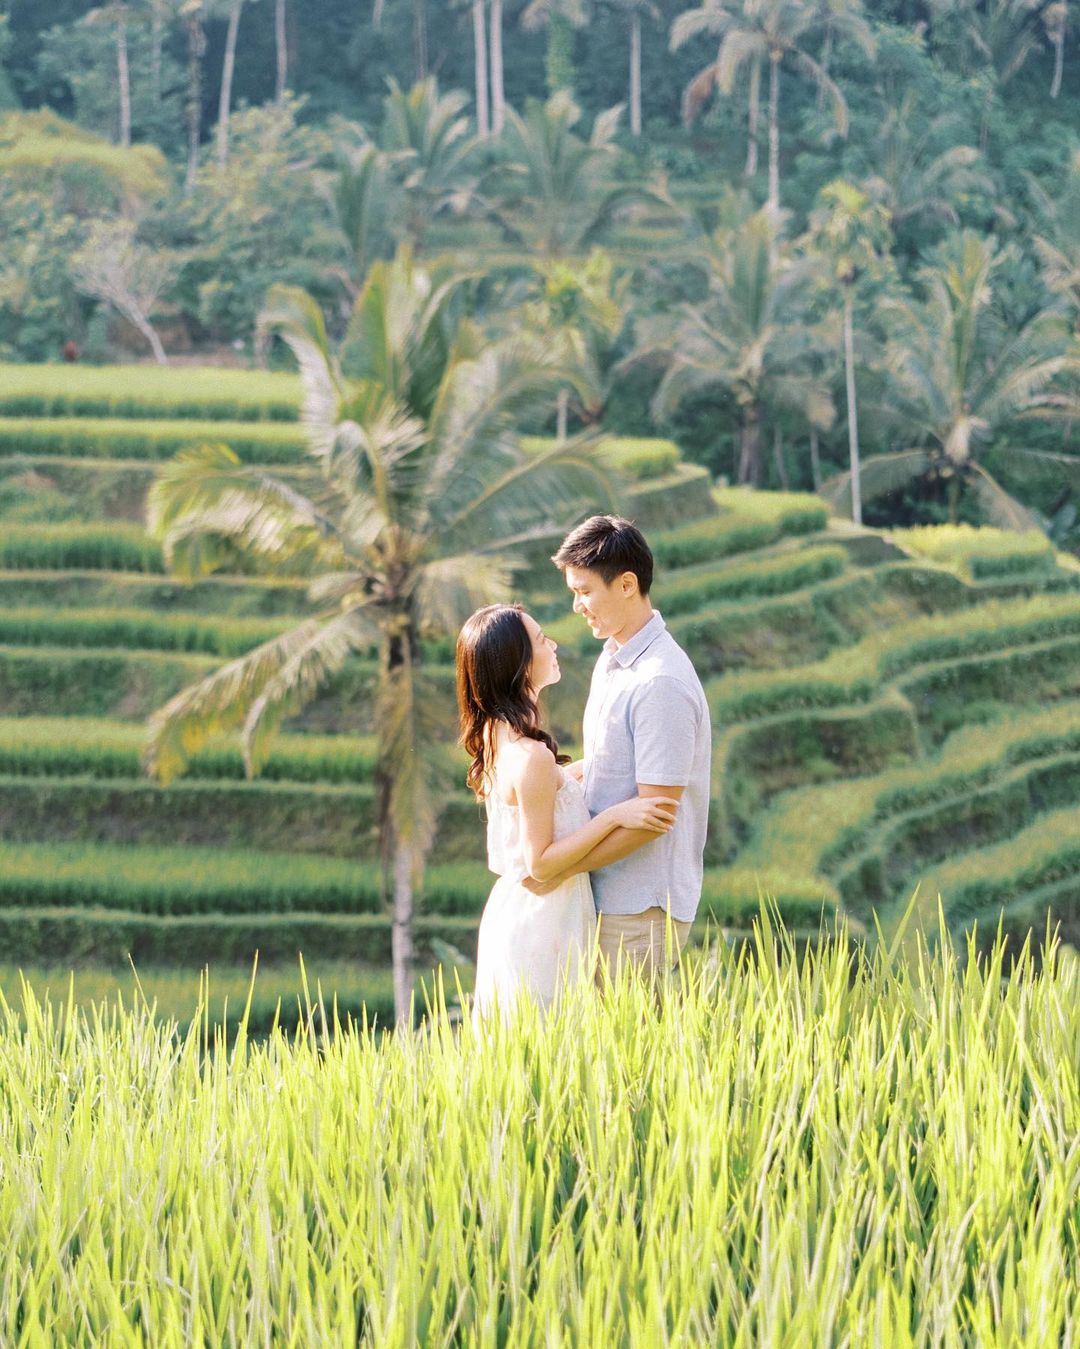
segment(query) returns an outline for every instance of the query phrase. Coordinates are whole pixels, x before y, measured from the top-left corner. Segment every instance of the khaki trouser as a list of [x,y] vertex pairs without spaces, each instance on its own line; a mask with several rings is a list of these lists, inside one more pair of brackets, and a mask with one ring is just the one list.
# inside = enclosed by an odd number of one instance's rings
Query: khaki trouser
[[601,985],[607,975],[612,974],[621,962],[626,961],[653,980],[678,965],[681,951],[689,935],[691,923],[670,919],[665,909],[655,906],[640,913],[629,915],[601,914],[598,923],[598,939],[599,957],[596,981]]

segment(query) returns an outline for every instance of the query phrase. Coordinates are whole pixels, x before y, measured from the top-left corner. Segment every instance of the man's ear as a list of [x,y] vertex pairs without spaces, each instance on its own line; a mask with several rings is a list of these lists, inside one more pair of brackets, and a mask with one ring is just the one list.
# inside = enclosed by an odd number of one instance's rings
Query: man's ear
[[629,598],[636,594],[639,588],[636,574],[631,571],[626,571],[619,576],[621,588],[624,598]]

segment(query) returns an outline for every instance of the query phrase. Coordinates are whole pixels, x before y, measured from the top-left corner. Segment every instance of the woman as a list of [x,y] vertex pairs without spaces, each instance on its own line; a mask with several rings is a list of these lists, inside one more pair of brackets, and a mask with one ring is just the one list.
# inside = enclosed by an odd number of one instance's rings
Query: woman
[[[519,605],[492,605],[476,611],[460,631],[456,655],[461,742],[471,757],[467,783],[487,807],[489,868],[499,876],[484,909],[479,934],[474,1005],[482,1013],[497,1004],[506,1010],[523,990],[547,1007],[561,984],[592,975],[584,962],[592,950],[596,915],[587,874],[567,875],[617,826],[666,833],[675,821],[668,798],[630,798],[590,819],[579,780],[563,767],[569,760],[539,723],[538,695],[560,678],[555,643]],[[551,888],[539,896],[522,883],[529,878]]]

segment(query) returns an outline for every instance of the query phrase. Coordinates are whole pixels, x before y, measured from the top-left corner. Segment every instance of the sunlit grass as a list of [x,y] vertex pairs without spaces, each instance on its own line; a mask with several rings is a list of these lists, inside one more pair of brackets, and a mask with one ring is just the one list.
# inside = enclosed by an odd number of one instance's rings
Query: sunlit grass
[[836,940],[800,961],[767,938],[740,959],[725,947],[691,963],[686,980],[656,1007],[642,988],[625,983],[603,1000],[584,990],[543,1023],[529,1007],[507,1023],[455,1026],[439,1008],[420,1031],[399,1036],[332,1026],[314,1009],[309,1030],[252,1044],[242,1027],[212,1036],[198,1015],[186,1036],[137,1009],[81,1012],[61,1003],[0,1006],[0,1341],[13,1344],[582,1345],[1043,1345],[1075,1343],[1079,1327],[1080,990],[1074,961],[1052,957],[1039,975],[1026,957],[1010,972],[1002,954],[960,965],[948,944],[895,969],[881,953],[861,964]]

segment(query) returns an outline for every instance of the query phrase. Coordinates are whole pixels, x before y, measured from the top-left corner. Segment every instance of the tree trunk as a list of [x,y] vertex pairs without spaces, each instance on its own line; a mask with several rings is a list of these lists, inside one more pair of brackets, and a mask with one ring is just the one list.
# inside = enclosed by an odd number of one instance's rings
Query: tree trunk
[[775,51],[770,53],[769,138],[769,177],[768,204],[775,209],[779,208],[779,74],[781,53]]
[[810,430],[810,450],[812,481],[814,492],[820,491],[822,481],[819,450],[818,432],[813,426]]
[[473,19],[476,111],[478,135],[485,140],[489,134],[489,105],[488,98],[486,21],[484,0],[473,0],[472,11]]
[[631,13],[629,90],[630,112],[630,131],[633,136],[640,137],[642,129],[641,87],[641,12],[635,8]]
[[146,316],[136,309],[126,306],[123,311],[135,327],[147,340],[158,364],[164,366],[168,365],[168,359],[158,335]]
[[1063,71],[1063,57],[1067,20],[1067,5],[1062,0],[1061,21],[1055,28],[1052,39],[1055,54],[1054,69],[1050,93],[1051,99],[1056,99],[1060,95]]
[[219,169],[224,170],[227,162],[230,111],[231,105],[231,89],[233,78],[239,21],[243,0],[234,0],[229,15],[223,64],[217,128],[217,158]]
[[844,326],[845,368],[851,484],[852,518],[855,524],[862,525],[862,512],[856,395],[854,372],[853,333],[853,295],[850,285],[845,290]]
[[756,176],[758,159],[758,135],[760,111],[760,86],[761,66],[759,60],[753,59],[750,66],[750,81],[748,103],[748,137],[747,154],[744,175],[750,178]]
[[151,15],[151,84],[154,108],[160,107],[162,92],[162,56],[164,25],[163,12],[163,0],[152,0]]
[[275,9],[276,84],[275,99],[280,104],[283,99],[286,86],[288,61],[286,15],[286,0],[276,0]]
[[781,487],[784,492],[790,491],[790,482],[783,453],[783,444],[781,428],[778,426],[774,428],[773,445],[773,456]]
[[502,33],[502,0],[490,0],[490,50],[491,72],[492,130],[495,136],[501,135],[504,124],[505,95],[504,90]]
[[409,847],[400,840],[395,840],[393,858],[392,964],[396,1024],[401,1027],[410,1025],[411,1000],[415,959],[413,928],[414,923],[413,860]]
[[121,5],[117,12],[117,65],[120,111],[119,140],[121,146],[129,147],[131,143],[131,110],[130,77],[127,40],[127,5]]
[[188,136],[188,161],[185,182],[185,193],[190,193],[193,188],[198,168],[201,121],[201,62],[205,49],[205,38],[201,21],[201,12],[194,10],[187,15],[186,22],[188,41],[189,70],[187,108]]
[[427,26],[426,0],[413,0],[413,38],[415,73],[416,81],[420,82],[428,76]]
[[558,441],[565,441],[567,437],[569,390],[565,388],[558,390],[557,399],[557,415],[556,436]]
[[739,485],[749,485],[760,488],[762,476],[760,409],[755,402],[744,408],[743,421],[740,433],[740,448],[738,472]]

